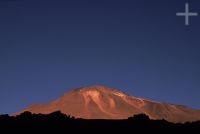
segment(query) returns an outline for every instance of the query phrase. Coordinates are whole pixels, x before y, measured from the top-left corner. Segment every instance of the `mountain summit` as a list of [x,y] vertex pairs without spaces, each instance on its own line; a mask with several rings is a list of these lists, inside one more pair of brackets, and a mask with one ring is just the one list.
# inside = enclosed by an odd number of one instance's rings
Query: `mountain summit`
[[79,88],[69,91],[59,98],[47,104],[36,104],[29,107],[22,111],[29,111],[33,113],[38,113],[47,114],[56,111],[60,110],[61,112],[66,114],[71,115],[77,118],[94,119],[125,119],[136,114],[140,114],[142,113],[148,115],[152,119],[164,119],[171,122],[180,122],[193,121],[200,120],[200,110],[196,110],[182,106],[164,103],[157,102],[128,95],[120,91],[103,86],[98,85],[94,86]]

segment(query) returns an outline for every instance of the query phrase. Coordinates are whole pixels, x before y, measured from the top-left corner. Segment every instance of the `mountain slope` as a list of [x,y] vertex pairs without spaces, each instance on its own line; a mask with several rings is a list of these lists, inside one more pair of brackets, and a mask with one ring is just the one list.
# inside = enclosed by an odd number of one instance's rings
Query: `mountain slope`
[[79,88],[66,93],[58,99],[47,104],[39,104],[33,105],[23,110],[24,111],[29,111],[33,113],[40,113],[47,114],[59,110],[64,113],[74,116],[78,118],[95,119],[124,119],[134,115],[134,114],[138,114],[143,113],[147,115],[152,119],[164,119],[171,122],[180,122],[193,121],[200,120],[200,110],[196,110],[182,106],[156,102],[128,95],[120,91],[109,88],[102,86],[93,86],[89,87]]

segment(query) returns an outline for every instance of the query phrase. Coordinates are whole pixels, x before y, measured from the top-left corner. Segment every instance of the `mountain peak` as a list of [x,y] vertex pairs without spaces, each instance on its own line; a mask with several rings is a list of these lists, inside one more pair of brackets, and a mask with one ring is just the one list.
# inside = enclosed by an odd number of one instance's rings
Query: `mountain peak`
[[[93,98],[95,97],[96,98],[102,96],[114,95],[119,97],[123,97],[128,96],[127,94],[123,93],[123,92],[116,89],[113,89],[106,86],[100,85],[92,85],[94,86],[90,86],[79,88],[78,88],[78,91],[84,96],[89,96]],[[73,90],[73,91],[77,91],[77,90]]]
[[79,88],[78,89],[82,91],[87,90],[92,90],[105,91],[113,91],[113,89],[103,85],[93,85],[91,86],[87,86]]
[[102,85],[94,85],[90,86],[82,87],[71,91],[75,91],[84,92],[93,91],[105,93],[116,94],[124,94],[124,95],[126,94],[121,91],[116,89],[115,89]]

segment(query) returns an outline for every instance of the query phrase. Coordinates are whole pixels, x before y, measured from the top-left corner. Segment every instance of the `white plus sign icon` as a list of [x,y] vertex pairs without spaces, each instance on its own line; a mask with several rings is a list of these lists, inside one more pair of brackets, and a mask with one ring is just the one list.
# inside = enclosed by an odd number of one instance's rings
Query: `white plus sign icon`
[[176,13],[177,16],[185,16],[185,25],[189,25],[189,16],[198,16],[198,14],[196,13],[190,13],[189,10],[189,5],[187,2],[185,5],[185,12],[183,13]]

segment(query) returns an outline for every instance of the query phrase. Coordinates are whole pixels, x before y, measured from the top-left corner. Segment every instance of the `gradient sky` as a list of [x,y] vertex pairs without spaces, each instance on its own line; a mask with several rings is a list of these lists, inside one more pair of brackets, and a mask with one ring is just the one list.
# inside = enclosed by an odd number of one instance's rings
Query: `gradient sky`
[[[35,0],[31,1],[23,0],[0,0],[0,114],[17,112],[29,105],[35,103],[46,103],[60,96],[65,92],[77,87],[100,84],[121,90],[129,94],[158,101],[180,104],[195,108],[200,109],[200,0],[123,0],[65,0],[61,1],[57,0],[39,1]],[[190,17],[189,26],[185,26],[184,17],[177,17],[175,12],[185,12],[185,3],[189,3],[190,12],[198,12],[199,16],[195,17]]]

